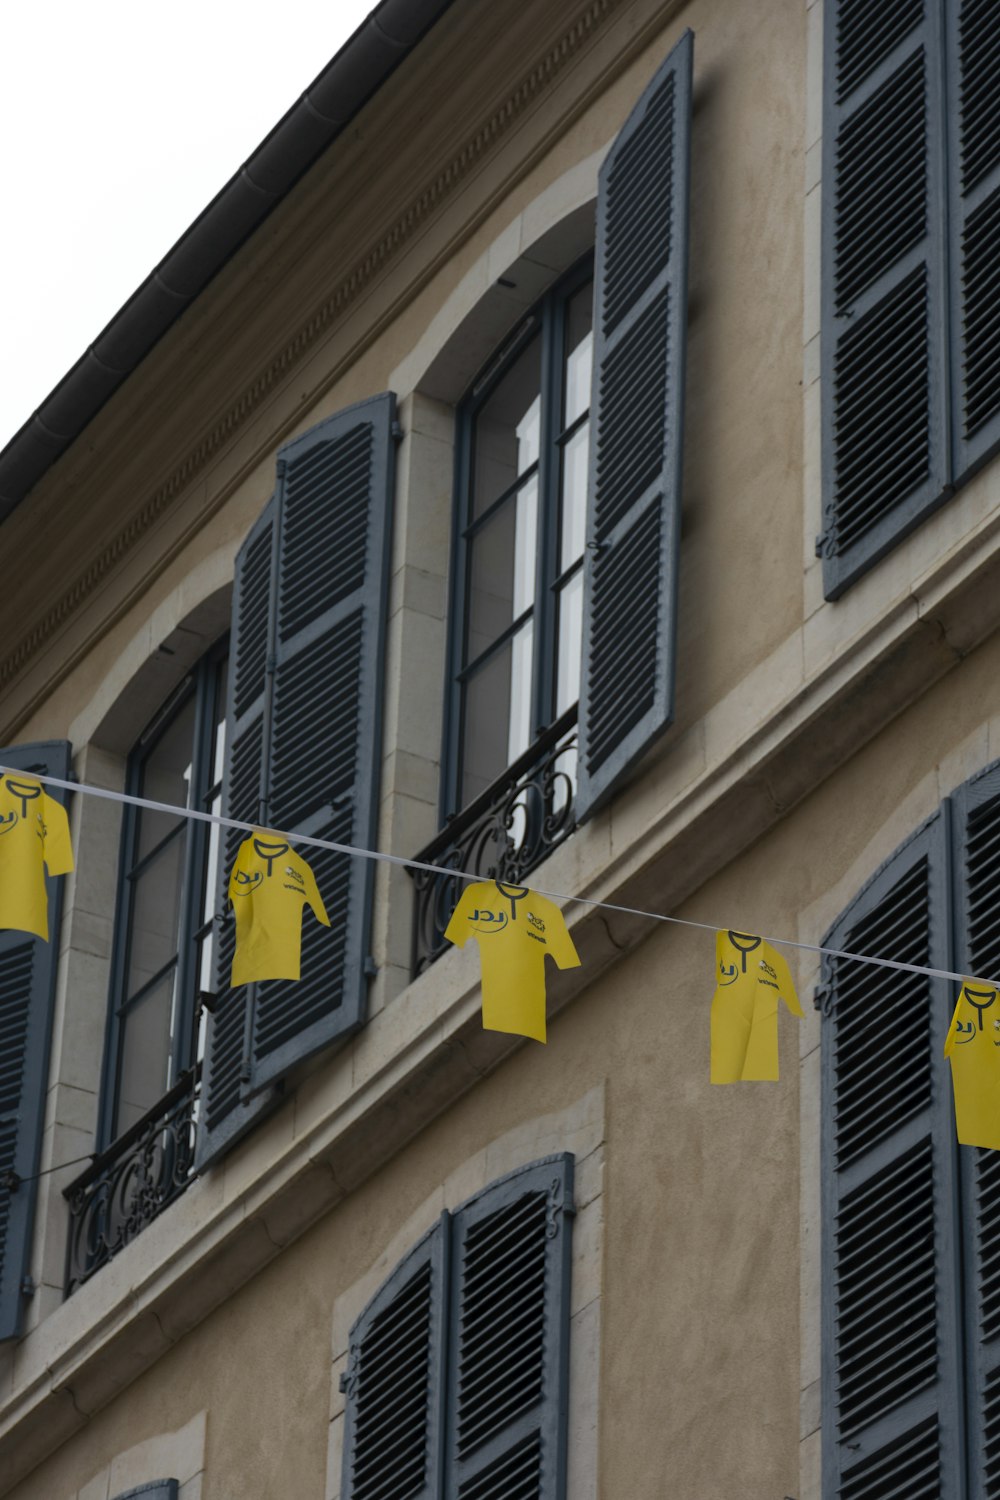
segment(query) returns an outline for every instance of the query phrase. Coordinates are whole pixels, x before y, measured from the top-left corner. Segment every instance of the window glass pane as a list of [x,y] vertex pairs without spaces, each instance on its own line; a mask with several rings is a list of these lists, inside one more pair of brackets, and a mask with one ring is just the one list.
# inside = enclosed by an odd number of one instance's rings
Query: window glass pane
[[209,777],[210,784],[221,782],[223,773],[225,742],[225,722],[227,695],[228,658],[223,658],[218,664],[216,682],[216,697],[214,715],[215,731],[213,744],[212,765]]
[[479,515],[538,460],[540,433],[540,340],[537,336],[522,353],[477,414],[474,427],[473,518]]
[[564,571],[583,555],[585,536],[586,502],[589,431],[589,422],[585,422],[564,445],[562,457],[560,572]]
[[531,620],[512,638],[512,655],[510,711],[507,752],[507,764],[511,763],[526,750],[532,738],[531,715],[532,660],[533,650],[533,626]]
[[533,633],[530,621],[470,677],[465,689],[462,804],[466,805],[488,787],[527,746],[530,734],[531,667]]
[[[143,762],[140,783],[140,795],[156,801],[183,806],[189,806],[192,752],[194,736],[195,700],[193,694],[178,711]],[[141,859],[173,828],[179,826],[181,820],[171,815],[143,809],[138,814],[137,858]]]
[[558,717],[578,700],[581,673],[583,573],[580,569],[562,588],[559,599],[559,626],[556,715]]
[[569,300],[566,312],[565,384],[564,390],[563,427],[567,427],[586,411],[590,402],[592,359],[592,317],[593,283],[589,282]]
[[123,1033],[116,1127],[120,1135],[160,1099],[170,1085],[171,1037],[175,972],[171,971],[162,981],[140,999],[123,1017]]
[[157,973],[177,952],[184,863],[187,834],[186,829],[175,835],[133,882],[130,928],[130,946],[126,996],[131,996]]
[[469,618],[466,661],[471,662],[517,618],[533,605],[535,589],[537,502],[537,479],[531,478],[476,534],[471,543]]

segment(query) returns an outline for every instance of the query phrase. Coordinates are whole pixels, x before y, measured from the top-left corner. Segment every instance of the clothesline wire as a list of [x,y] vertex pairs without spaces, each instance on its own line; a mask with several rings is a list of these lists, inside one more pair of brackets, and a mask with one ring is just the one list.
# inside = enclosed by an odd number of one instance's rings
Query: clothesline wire
[[0,1192],[6,1192],[9,1196],[18,1190],[24,1183],[34,1181],[46,1175],[86,1162],[94,1161],[94,1153],[54,1165],[33,1174],[21,1175],[12,1169],[0,1174]]
[[[34,779],[41,783],[68,791],[253,834],[263,830],[263,824],[245,822],[198,810],[158,801],[119,791],[42,774],[0,766],[0,775]],[[465,881],[478,882],[487,878],[480,874],[298,833],[281,833],[290,842],[353,857],[361,858]],[[957,972],[783,938],[754,934],[773,945],[935,978],[963,983],[967,976]],[[556,901],[568,902],[639,918],[711,932],[730,931],[745,933],[747,929],[696,921],[588,897],[559,892],[532,885],[531,891]]]

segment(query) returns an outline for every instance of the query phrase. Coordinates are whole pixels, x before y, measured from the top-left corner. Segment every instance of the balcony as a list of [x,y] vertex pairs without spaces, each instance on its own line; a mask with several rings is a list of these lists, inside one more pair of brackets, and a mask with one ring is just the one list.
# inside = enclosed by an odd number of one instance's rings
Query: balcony
[[[575,706],[549,727],[501,777],[462,812],[449,820],[440,834],[415,856],[416,860],[518,885],[575,829],[574,808],[577,756],[577,710]],[[448,946],[443,934],[465,882],[451,875],[411,869],[416,895],[412,972],[415,977],[426,970]]]
[[118,1253],[184,1191],[192,1179],[201,1065],[184,1074],[169,1092],[106,1151],[97,1156],[85,1172],[64,1189],[70,1212],[65,1291],[68,1296]]

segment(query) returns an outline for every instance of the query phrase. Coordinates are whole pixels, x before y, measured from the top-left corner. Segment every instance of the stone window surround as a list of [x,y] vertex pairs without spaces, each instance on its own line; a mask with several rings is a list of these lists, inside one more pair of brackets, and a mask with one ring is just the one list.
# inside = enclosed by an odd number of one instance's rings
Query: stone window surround
[[[68,1212],[62,1189],[86,1168],[82,1159],[95,1151],[110,988],[112,949],[117,902],[121,807],[103,799],[76,796],[71,805],[71,832],[78,867],[67,879],[59,952],[59,966],[41,1159],[31,1265],[37,1289],[27,1306],[26,1331],[35,1327],[63,1302]],[[197,570],[207,595],[183,620],[175,617],[183,602],[173,599],[122,653],[91,703],[87,717],[70,727],[70,741],[78,749],[72,766],[78,779],[111,790],[124,790],[127,757],[142,730],[188,670],[228,627],[231,583],[219,585],[220,559],[214,558]],[[0,1371],[5,1353],[0,1345]],[[77,1163],[59,1170],[60,1163]]]
[[459,1165],[403,1224],[369,1271],[336,1299],[333,1316],[330,1419],[325,1500],[341,1500],[342,1452],[345,1399],[340,1390],[340,1376],[347,1368],[349,1328],[404,1255],[441,1216],[513,1169],[555,1152],[571,1151],[575,1156],[570,1326],[567,1494],[574,1500],[598,1500],[598,1427],[604,1214],[605,1106],[603,1085],[598,1085],[567,1109],[537,1118],[506,1133]]
[[178,1500],[201,1500],[208,1412],[203,1411],[194,1416],[182,1429],[150,1438],[118,1454],[109,1465],[90,1478],[81,1488],[66,1496],[64,1500],[113,1500],[116,1496],[160,1478],[175,1478],[178,1482]]

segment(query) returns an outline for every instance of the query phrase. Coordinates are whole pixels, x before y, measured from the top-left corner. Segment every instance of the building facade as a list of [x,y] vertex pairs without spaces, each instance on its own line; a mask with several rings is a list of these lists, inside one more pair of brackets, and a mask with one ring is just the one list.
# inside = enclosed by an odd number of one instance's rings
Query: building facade
[[[0,765],[160,803],[158,808],[66,791],[77,868],[49,884],[50,941],[0,932],[0,1490],[15,1500],[271,1500],[611,1500],[991,1498],[998,1478],[997,1170],[990,1152],[957,1145],[943,1040],[957,990],[922,968],[998,975],[1000,921],[991,886],[1000,832],[1000,350],[993,292],[1000,267],[1000,133],[992,103],[1000,24],[985,0],[551,0],[545,4],[386,0],[0,457],[3,540],[17,567],[0,602]],[[174,806],[395,856],[395,864],[306,847],[332,925],[303,924],[301,980],[232,988],[227,878],[244,833],[163,810]],[[479,957],[442,937],[463,883],[448,870],[488,875],[512,909],[524,885],[554,894],[582,963],[548,973],[548,1044],[482,1030]],[[806,1018],[780,1022],[780,1082],[711,1087],[708,1064],[715,926],[785,939]],[[818,952],[819,945],[912,965],[892,971]]]

